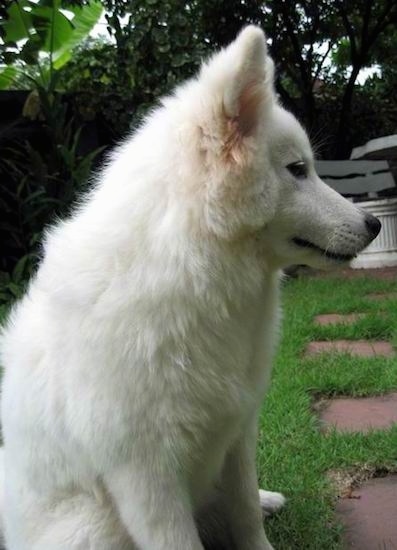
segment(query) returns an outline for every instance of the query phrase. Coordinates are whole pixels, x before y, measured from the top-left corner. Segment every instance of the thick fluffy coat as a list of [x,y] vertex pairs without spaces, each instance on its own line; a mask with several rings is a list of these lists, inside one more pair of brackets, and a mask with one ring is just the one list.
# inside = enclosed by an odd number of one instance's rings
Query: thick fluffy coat
[[[4,375],[2,409],[5,448],[5,497],[3,501],[6,545],[9,550],[203,550],[203,532],[214,542],[220,524],[227,526],[228,547],[243,550],[270,550],[263,528],[255,469],[255,445],[258,414],[268,383],[278,324],[278,292],[279,268],[292,262],[327,265],[353,256],[373,238],[363,213],[324,185],[315,174],[309,140],[295,119],[278,105],[273,89],[273,64],[267,56],[264,35],[257,27],[247,27],[232,44],[203,65],[200,76],[179,88],[148,119],[143,127],[115,151],[90,194],[70,218],[48,231],[43,261],[26,295],[12,313],[3,338]],[[291,166],[305,165],[305,178]]]

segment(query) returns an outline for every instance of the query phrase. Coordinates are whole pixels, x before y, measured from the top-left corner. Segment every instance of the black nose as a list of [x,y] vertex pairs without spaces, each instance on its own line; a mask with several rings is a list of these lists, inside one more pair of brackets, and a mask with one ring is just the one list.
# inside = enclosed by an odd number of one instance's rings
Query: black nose
[[381,229],[381,223],[378,218],[372,215],[368,214],[367,214],[365,219],[365,223],[368,230],[373,239],[378,235]]

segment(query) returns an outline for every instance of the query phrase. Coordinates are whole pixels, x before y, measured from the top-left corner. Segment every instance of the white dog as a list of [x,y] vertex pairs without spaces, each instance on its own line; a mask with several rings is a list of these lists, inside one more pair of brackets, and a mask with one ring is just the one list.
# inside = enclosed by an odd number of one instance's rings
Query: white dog
[[[47,236],[42,263],[27,293],[11,315],[3,340],[4,374],[2,408],[4,439],[4,491],[2,510],[7,550],[200,550],[225,536],[223,547],[241,550],[270,550],[263,528],[255,467],[255,447],[258,413],[267,387],[278,324],[279,268],[292,263],[327,266],[350,260],[375,237],[381,225],[321,182],[314,171],[312,153],[306,134],[293,116],[279,106],[273,88],[273,70],[262,31],[250,25],[227,47],[204,64],[198,77],[184,84],[149,117],[143,127],[115,151],[90,195],[71,217],[50,230]],[[282,504],[282,495],[262,492],[262,505],[270,510]]]

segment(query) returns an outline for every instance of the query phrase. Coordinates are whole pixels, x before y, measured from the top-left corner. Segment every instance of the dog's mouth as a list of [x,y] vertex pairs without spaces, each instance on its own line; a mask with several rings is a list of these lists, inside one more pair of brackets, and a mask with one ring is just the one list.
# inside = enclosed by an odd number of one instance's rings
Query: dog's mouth
[[311,242],[304,239],[297,237],[293,237],[292,242],[297,246],[314,250],[324,256],[334,261],[343,262],[348,262],[352,260],[357,254],[345,254],[333,252],[322,248]]

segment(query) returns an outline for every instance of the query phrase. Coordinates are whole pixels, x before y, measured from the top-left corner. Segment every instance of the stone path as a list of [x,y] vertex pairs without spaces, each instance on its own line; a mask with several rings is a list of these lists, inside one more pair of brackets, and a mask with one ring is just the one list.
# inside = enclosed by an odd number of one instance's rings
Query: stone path
[[339,518],[345,526],[345,543],[347,548],[362,550],[395,550],[397,546],[397,475],[391,475],[386,477],[372,479],[366,482],[358,489],[352,493],[352,498],[339,500],[336,510]]
[[[344,527],[343,540],[345,549],[368,550],[397,550],[397,475],[389,475],[385,477],[372,478],[361,485],[345,498],[339,499],[336,508],[337,516]],[[345,433],[361,433],[366,434],[373,430],[387,429],[397,423],[397,392],[391,392],[387,395],[359,398],[339,397],[322,401],[318,409],[320,421],[325,436],[330,429]],[[342,340],[310,342],[305,351],[305,356],[315,356],[322,353],[346,353],[360,357],[392,357],[396,354],[393,346],[387,341],[346,340]],[[319,315],[314,318],[314,323],[320,326],[326,326],[339,324],[346,325],[353,324],[365,317],[365,312],[345,315],[334,313]],[[370,300],[384,301],[389,300],[397,300],[397,293],[373,293],[366,296]],[[391,274],[387,273],[378,274],[386,278]],[[397,276],[394,268],[391,275]]]
[[393,346],[388,342],[384,341],[348,340],[335,340],[331,341],[317,341],[309,343],[306,349],[306,355],[309,356],[317,355],[322,353],[333,352],[346,353],[360,357],[372,357],[376,356],[389,357],[393,357],[395,353]]
[[359,432],[366,433],[374,429],[387,429],[397,422],[397,391],[386,395],[373,397],[357,398],[341,398],[331,399],[324,402],[320,415],[321,422],[327,428],[335,427],[338,431],[347,432]]

